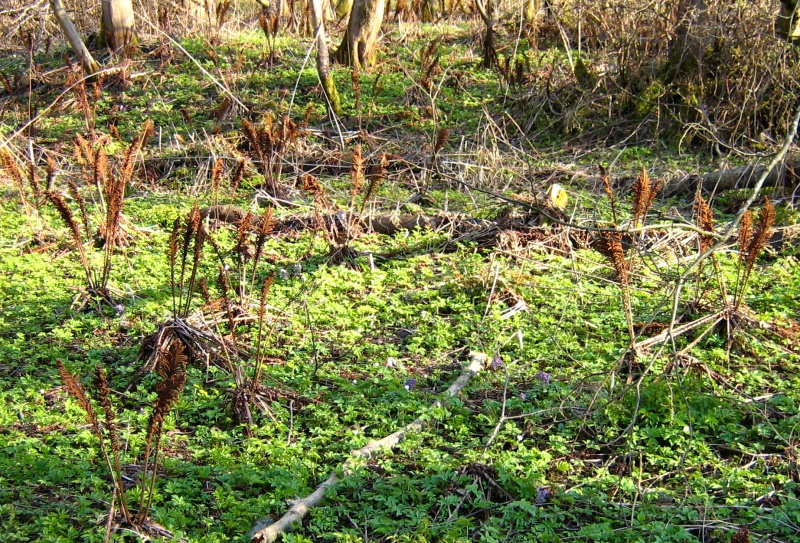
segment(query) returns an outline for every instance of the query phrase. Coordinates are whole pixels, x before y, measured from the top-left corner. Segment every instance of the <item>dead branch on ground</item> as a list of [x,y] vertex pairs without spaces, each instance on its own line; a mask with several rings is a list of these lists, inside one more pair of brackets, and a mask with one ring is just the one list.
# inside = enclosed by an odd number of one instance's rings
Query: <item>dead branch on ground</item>
[[[258,543],[270,543],[276,541],[279,536],[291,530],[292,526],[303,519],[310,509],[319,505],[328,490],[334,486],[341,478],[337,472],[332,472],[326,480],[317,487],[313,493],[295,502],[292,506],[277,522],[255,532],[252,537],[252,541]],[[408,434],[422,430],[426,424],[425,420],[420,417],[393,433],[377,441],[371,441],[363,447],[351,452],[351,456],[341,467],[340,471],[345,476],[351,474],[362,459],[367,459],[380,450],[392,448],[405,439]],[[480,352],[472,352],[468,363],[454,383],[446,390],[441,399],[435,401],[432,405],[434,409],[443,406],[443,400],[457,395],[468,383],[474,376],[484,368],[488,361],[487,355]]]

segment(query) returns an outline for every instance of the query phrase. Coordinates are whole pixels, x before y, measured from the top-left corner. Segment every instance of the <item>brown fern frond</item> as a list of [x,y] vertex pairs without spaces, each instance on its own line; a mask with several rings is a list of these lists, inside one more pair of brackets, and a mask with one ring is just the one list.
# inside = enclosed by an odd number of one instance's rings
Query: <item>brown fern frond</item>
[[748,274],[754,265],[755,261],[760,253],[768,243],[771,235],[772,227],[774,223],[776,215],[774,206],[769,199],[765,197],[764,206],[759,214],[758,220],[756,224],[757,229],[750,242],[747,249],[747,257],[745,262],[746,272]]
[[75,219],[71,210],[61,195],[54,191],[45,191],[43,194],[55,207],[65,225],[70,229],[75,245],[78,250],[81,263],[86,275],[88,284],[90,288],[94,288],[94,281],[92,277],[91,269],[85,251],[80,227]]
[[330,209],[330,207],[324,190],[317,178],[310,174],[306,174],[303,178],[301,188],[314,198],[315,205],[321,209],[326,211]]
[[183,315],[188,315],[196,286],[197,273],[199,270],[203,247],[206,240],[210,239],[206,231],[203,223],[199,222],[196,227],[194,239],[193,257],[190,276],[188,286],[186,304],[183,310]]
[[94,411],[87,395],[75,376],[67,370],[63,362],[59,359],[57,361],[58,372],[62,382],[67,390],[76,400],[86,414],[87,422],[91,425],[96,436],[100,437],[101,435],[99,420]]
[[12,155],[11,152],[6,149],[2,149],[0,152],[0,164],[14,183],[19,191],[22,198],[24,199],[25,195],[22,170]]
[[238,223],[237,228],[237,240],[234,248],[234,252],[239,255],[240,262],[246,262],[254,255],[254,249],[249,243],[249,234],[252,228],[254,218],[252,213],[248,211],[241,219]]
[[260,140],[259,135],[254,126],[248,119],[242,117],[242,126],[243,132],[253,148],[257,153],[258,155],[262,155],[263,153]]
[[136,137],[128,149],[124,157],[121,169],[120,180],[123,186],[128,184],[132,178],[133,172],[135,165],[136,158],[139,152],[146,144],[154,132],[154,128],[152,120],[148,118],[138,137]]
[[622,234],[619,232],[604,232],[596,240],[594,246],[598,251],[609,260],[616,272],[617,276],[621,283],[627,284],[629,276],[629,266],[625,258],[624,251],[622,244]]
[[93,179],[94,185],[99,192],[104,192],[108,175],[108,158],[105,149],[100,145],[95,152],[92,164]]
[[218,157],[215,161],[212,168],[211,177],[211,192],[215,194],[218,192],[223,171],[224,161],[223,157]]
[[646,207],[647,203],[650,199],[651,181],[649,175],[643,167],[632,187],[633,199],[633,223],[635,227],[640,225],[646,216],[648,210]]
[[303,133],[303,129],[288,116],[289,115],[284,116],[281,129],[283,134],[283,141],[284,145],[296,142]]
[[272,231],[274,224],[272,208],[267,207],[262,214],[256,230],[256,239],[254,259],[254,269],[258,264],[261,256],[263,252],[263,248],[268,235]]
[[106,181],[106,192],[105,196],[106,204],[106,214],[103,229],[104,245],[109,253],[119,244],[121,237],[121,225],[122,211],[124,206],[125,184],[122,175],[112,175]]
[[111,391],[104,369],[99,365],[95,367],[95,380],[94,382],[99,402],[104,414],[104,425],[107,431],[114,455],[115,463],[116,470],[120,468],[118,455],[121,449],[116,428],[116,416],[110,399]]
[[[156,363],[156,372],[162,378],[156,387],[157,399],[150,416],[145,442],[145,453],[143,463],[142,486],[140,507],[136,519],[141,523],[146,517],[151,502],[158,460],[158,451],[164,421],[167,415],[173,408],[179,398],[186,381],[186,367],[188,359],[185,353],[186,347],[182,340],[174,338],[171,342],[166,352],[160,350]],[[148,485],[148,472],[152,473]]]
[[206,277],[201,277],[197,282],[197,287],[200,292],[201,297],[205,305],[210,305],[211,301],[210,293],[208,287],[208,281]]
[[436,141],[433,148],[433,155],[436,156],[445,146],[451,134],[450,130],[446,128],[439,130]]
[[661,179],[657,179],[655,182],[651,182],[651,185],[649,193],[648,198],[645,205],[648,212],[651,209],[657,195],[663,188],[665,182]]
[[67,179],[67,185],[70,196],[78,203],[81,221],[86,232],[90,232],[91,230],[89,223],[89,217],[86,205],[86,201],[78,187],[76,182],[72,179]]
[[366,205],[366,204],[373,200],[378,190],[388,174],[387,168],[389,163],[385,153],[381,153],[380,158],[378,163],[373,165],[368,168],[366,176],[369,182],[367,188],[364,192],[361,208],[362,213]]
[[352,165],[350,171],[351,184],[350,199],[350,209],[354,207],[356,198],[360,192],[364,181],[364,159],[362,155],[362,147],[359,143],[355,149],[352,158]]
[[47,177],[45,185],[45,190],[51,190],[57,171],[57,166],[53,158],[48,155],[46,162],[46,167]]
[[[174,406],[180,395],[186,380],[186,367],[188,359],[185,353],[186,348],[182,340],[175,338],[171,342],[166,352],[161,351],[157,357],[155,369],[161,380],[156,387],[155,391],[157,396],[156,403],[150,415],[146,437],[146,448],[151,448],[153,444],[153,439],[161,427],[167,415]],[[150,456],[146,451],[145,457]]]
[[609,200],[611,207],[612,212],[613,224],[615,227],[618,223],[617,213],[616,206],[616,202],[614,194],[607,171],[603,165],[599,166],[603,183],[604,189]]
[[361,99],[360,84],[360,72],[357,67],[352,67],[350,74],[355,98],[355,110],[358,111],[360,110]]
[[738,234],[739,257],[742,262],[746,258],[749,246],[753,236],[753,220],[752,213],[748,208],[745,212],[739,225]]
[[91,146],[85,138],[81,135],[77,134],[73,142],[74,146],[73,155],[77,162],[82,165],[89,165],[93,164],[93,153],[91,149]]
[[41,199],[42,194],[41,187],[39,183],[38,170],[34,162],[31,162],[29,166],[28,177],[29,185],[33,193],[34,197],[37,202]]
[[[697,226],[704,231],[713,234],[715,230],[714,225],[713,210],[698,191],[695,201],[695,213]],[[700,252],[703,253],[712,247],[714,242],[714,236],[700,234]]]
[[56,192],[52,191],[46,191],[45,195],[49,201],[53,204],[65,225],[70,229],[74,241],[78,246],[82,246],[83,241],[80,227],[74,217],[73,213],[62,196]]
[[769,199],[765,197],[765,203],[759,215],[754,230],[752,216],[749,210],[745,212],[739,227],[739,233],[740,263],[743,267],[738,283],[738,290],[734,307],[738,308],[744,298],[749,278],[759,254],[769,241],[775,218],[775,209]]
[[234,172],[231,178],[231,187],[234,194],[236,193],[242,180],[243,180],[245,172],[247,159],[243,158],[239,158],[235,167]]

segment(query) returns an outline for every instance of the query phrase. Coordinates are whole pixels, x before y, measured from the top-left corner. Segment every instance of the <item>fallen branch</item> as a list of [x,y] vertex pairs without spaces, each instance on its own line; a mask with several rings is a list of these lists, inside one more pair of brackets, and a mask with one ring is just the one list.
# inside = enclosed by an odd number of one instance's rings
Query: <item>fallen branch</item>
[[[321,502],[326,492],[341,479],[337,472],[332,472],[328,478],[316,488],[313,493],[295,502],[289,510],[276,522],[254,533],[251,540],[256,543],[271,543],[277,540],[280,535],[290,531],[295,523],[301,521],[311,509]],[[393,433],[377,441],[371,441],[363,447],[351,452],[351,456],[342,466],[340,471],[346,476],[352,473],[362,459],[368,459],[378,450],[392,448],[405,439],[408,434],[423,429],[426,423],[424,419],[420,417]],[[472,352],[468,363],[454,383],[444,392],[443,397],[432,404],[432,408],[437,408],[443,406],[443,400],[457,395],[467,384],[475,374],[484,369],[489,360],[486,354],[478,352]]]

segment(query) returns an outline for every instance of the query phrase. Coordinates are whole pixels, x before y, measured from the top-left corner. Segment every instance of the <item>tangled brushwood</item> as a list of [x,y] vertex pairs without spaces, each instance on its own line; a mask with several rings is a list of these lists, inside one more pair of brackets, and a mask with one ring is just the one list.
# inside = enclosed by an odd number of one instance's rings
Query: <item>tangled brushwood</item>
[[754,3],[698,3],[691,0],[663,3],[626,2],[624,9],[612,4],[568,1],[554,5],[538,25],[540,34],[550,38],[539,42],[540,47],[566,46],[580,52],[577,60],[569,50],[570,62],[557,62],[534,51],[525,89],[514,108],[528,134],[547,134],[555,130],[585,140],[633,141],[670,140],[685,145],[697,145],[727,153],[734,148],[759,148],[778,139],[784,133],[796,101],[798,50],[773,35],[776,13],[775,4],[761,0]]

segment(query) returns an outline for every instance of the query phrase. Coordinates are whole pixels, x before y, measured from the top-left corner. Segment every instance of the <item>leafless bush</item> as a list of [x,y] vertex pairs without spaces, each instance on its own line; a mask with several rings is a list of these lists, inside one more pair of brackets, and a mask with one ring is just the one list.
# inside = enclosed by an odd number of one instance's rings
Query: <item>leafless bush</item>
[[530,89],[518,105],[527,117],[526,128],[530,131],[559,129],[562,133],[604,138],[643,140],[668,138],[683,144],[700,144],[726,150],[741,146],[753,149],[772,142],[785,128],[797,99],[798,51],[773,35],[776,7],[765,0],[705,4],[696,0],[682,0],[673,3],[626,0],[615,3],[590,3],[577,0],[555,6],[552,16],[541,21],[547,35],[559,38],[539,46],[561,46],[568,58],[535,53],[532,64],[539,67],[530,76]]

